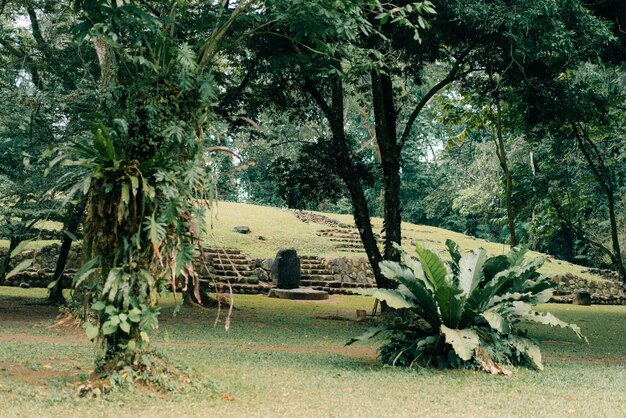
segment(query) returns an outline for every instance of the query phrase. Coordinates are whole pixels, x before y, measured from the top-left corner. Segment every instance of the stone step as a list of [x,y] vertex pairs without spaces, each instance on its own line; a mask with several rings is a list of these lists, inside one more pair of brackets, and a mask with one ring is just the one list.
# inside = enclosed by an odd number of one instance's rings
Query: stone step
[[[234,293],[267,293],[272,287],[271,285],[261,284],[232,283],[231,282],[231,287]],[[219,289],[220,293],[228,293],[230,290],[226,284],[220,283],[216,284],[218,289],[215,289],[216,286],[210,283],[209,283],[212,293]]]
[[250,259],[248,256],[239,254],[221,254],[209,253],[205,253],[205,254],[209,259],[216,260],[222,260],[243,261],[249,261]]
[[321,261],[317,261],[319,262],[305,262],[300,264],[301,266],[301,268],[320,268],[320,266],[325,266],[326,263]]
[[301,272],[313,270],[325,271],[329,271],[328,270],[325,265],[320,265],[316,266],[307,266],[305,267],[301,266]]
[[320,274],[324,275],[328,274],[332,274],[332,272],[325,269],[303,269],[305,268],[301,269],[301,274],[304,275],[315,275]]
[[319,257],[317,256],[306,255],[302,255],[298,257],[302,260],[319,260]]
[[329,281],[335,280],[334,276],[331,274],[320,274],[316,275],[301,275],[301,279],[304,280],[311,280],[316,281],[314,280],[321,281]]
[[318,235],[323,236],[335,236],[354,235],[359,235],[358,231],[354,230],[334,230],[330,231],[326,230],[328,231],[321,231],[317,232]]
[[330,238],[329,241],[334,242],[346,243],[350,243],[361,244],[362,242],[361,240],[357,238],[353,239],[347,238]]
[[225,276],[232,277],[242,276],[246,277],[255,275],[255,272],[251,270],[235,271],[223,270],[215,269],[215,275]]
[[207,251],[219,253],[226,253],[241,254],[242,251],[240,249],[234,248],[211,247],[207,247],[206,250]]
[[350,243],[347,243],[343,244],[339,244],[335,246],[335,248],[339,248],[356,249],[361,249],[363,248],[362,244]]
[[216,275],[211,276],[213,277],[204,277],[202,281],[209,283],[209,284],[214,283],[229,283],[233,284],[236,283],[242,284],[240,283],[256,284],[261,282],[255,277],[239,277]]
[[212,266],[215,270],[238,271],[243,271],[252,270],[252,264],[248,263],[250,264],[237,264],[233,265],[229,264],[212,264]]

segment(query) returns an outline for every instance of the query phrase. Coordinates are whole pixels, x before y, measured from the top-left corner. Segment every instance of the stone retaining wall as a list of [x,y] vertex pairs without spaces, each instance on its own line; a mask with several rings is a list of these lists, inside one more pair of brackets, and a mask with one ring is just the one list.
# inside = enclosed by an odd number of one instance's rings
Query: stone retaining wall
[[[309,287],[319,290],[324,290],[332,294],[353,294],[356,288],[370,288],[375,286],[373,273],[366,258],[337,257],[319,258],[321,257],[304,256],[300,259],[304,267],[308,262],[311,269],[306,277],[303,269],[302,287]],[[612,272],[602,271],[603,275],[608,280],[587,280],[568,273],[553,279],[558,283],[552,302],[571,303],[576,292],[585,291],[590,293],[594,304],[626,304],[626,298],[622,285]],[[5,284],[9,286],[40,287],[45,288],[52,279],[60,247],[58,243],[35,250],[24,251],[13,259],[11,268],[25,259],[34,258],[33,263],[29,269],[9,279]],[[230,281],[235,293],[257,294],[267,293],[271,286],[270,274],[272,259],[250,260],[254,269],[254,276],[246,277],[244,282]],[[80,248],[72,248],[68,260],[64,281],[69,285],[72,276],[79,267],[80,259]],[[0,259],[6,255],[6,249],[0,248]]]

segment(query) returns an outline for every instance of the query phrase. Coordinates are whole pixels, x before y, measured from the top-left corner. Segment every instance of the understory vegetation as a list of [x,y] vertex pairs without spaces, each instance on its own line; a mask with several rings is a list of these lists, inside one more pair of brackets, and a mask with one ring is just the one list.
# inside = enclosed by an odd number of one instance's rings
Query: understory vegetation
[[402,259],[400,263],[385,261],[380,265],[384,275],[398,283],[397,289],[380,289],[370,292],[375,298],[386,302],[390,307],[400,310],[399,315],[391,317],[387,322],[371,330],[359,339],[374,337],[382,333],[389,335],[389,340],[380,349],[380,357],[384,363],[396,366],[478,367],[489,373],[510,375],[511,371],[506,368],[511,365],[524,366],[543,370],[540,348],[536,340],[518,327],[520,322],[532,322],[571,329],[579,338],[583,338],[577,325],[567,324],[549,313],[535,312],[535,305],[547,302],[551,297],[555,283],[548,277],[540,274],[536,271],[546,261],[543,257],[525,261],[526,248],[515,247],[508,254],[488,258],[484,248],[462,253],[456,243],[448,239],[447,245],[451,261],[444,261],[435,253],[418,245],[416,249],[417,259],[411,257],[401,249]]

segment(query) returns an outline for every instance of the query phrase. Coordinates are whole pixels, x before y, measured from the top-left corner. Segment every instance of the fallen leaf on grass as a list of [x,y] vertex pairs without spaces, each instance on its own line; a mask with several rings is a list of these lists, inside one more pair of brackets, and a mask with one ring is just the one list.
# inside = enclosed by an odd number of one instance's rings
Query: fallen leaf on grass
[[220,397],[221,400],[228,401],[234,401],[235,399],[236,398],[232,395],[228,394],[222,394]]
[[569,408],[571,409],[567,409],[566,408],[565,413],[570,414],[572,414],[576,412],[576,411],[577,410],[573,409]]
[[351,393],[353,392],[353,388],[347,387],[349,388],[345,388],[341,390],[345,393]]
[[48,370],[52,369],[52,366],[49,364],[45,364],[41,367],[43,367],[43,369],[47,369]]
[[568,395],[567,398],[568,401],[572,401],[576,400],[576,398],[570,395]]

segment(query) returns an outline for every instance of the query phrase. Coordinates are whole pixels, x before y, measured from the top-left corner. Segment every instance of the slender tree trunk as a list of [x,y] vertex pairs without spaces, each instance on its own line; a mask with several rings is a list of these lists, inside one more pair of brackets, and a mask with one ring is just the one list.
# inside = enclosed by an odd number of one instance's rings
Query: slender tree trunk
[[64,228],[70,234],[65,234],[63,238],[52,281],[56,281],[56,285],[50,289],[48,300],[54,304],[61,305],[65,303],[65,299],[63,295],[64,285],[62,277],[65,269],[73,240],[71,237],[76,234],[82,221],[85,209],[86,202],[83,201],[74,206],[69,210],[65,221]]
[[332,89],[332,97],[330,113],[328,117],[330,123],[339,172],[350,194],[353,206],[353,216],[369,261],[375,276],[376,283],[378,288],[392,288],[394,283],[381,274],[379,263],[383,260],[372,228],[367,200],[357,171],[352,160],[345,134],[344,121],[343,87],[340,79],[335,79]]
[[19,245],[22,240],[21,237],[12,235],[10,238],[10,243],[8,251],[6,255],[2,261],[2,264],[0,264],[0,284],[4,283],[6,276],[9,271],[10,264],[11,260],[11,252]]
[[384,203],[384,221],[385,237],[384,260],[400,261],[400,254],[394,249],[394,243],[401,246],[401,182],[400,177],[401,155],[401,148],[398,143],[397,138],[396,124],[397,114],[394,103],[392,80],[388,75],[374,71],[371,73],[373,106],[374,112],[376,137],[381,156],[381,165],[383,173]]
[[583,127],[572,123],[573,131],[579,147],[596,180],[607,199],[613,252],[611,257],[623,286],[626,290],[626,272],[620,244],[615,209],[615,198],[614,187],[610,172],[605,163],[603,157],[595,144]]
[[608,207],[610,220],[613,251],[615,256],[615,262],[617,271],[620,279],[626,291],[626,272],[623,259],[620,245],[619,240],[617,223],[615,209],[615,201],[614,194],[612,190],[607,194],[608,202]]
[[513,187],[512,176],[508,165],[506,149],[503,135],[501,109],[500,101],[499,97],[496,97],[496,152],[504,175],[505,183],[505,201],[507,213],[507,217],[510,234],[510,238],[509,243],[511,248],[516,246],[517,242],[515,222],[515,217],[513,209],[512,196]]

